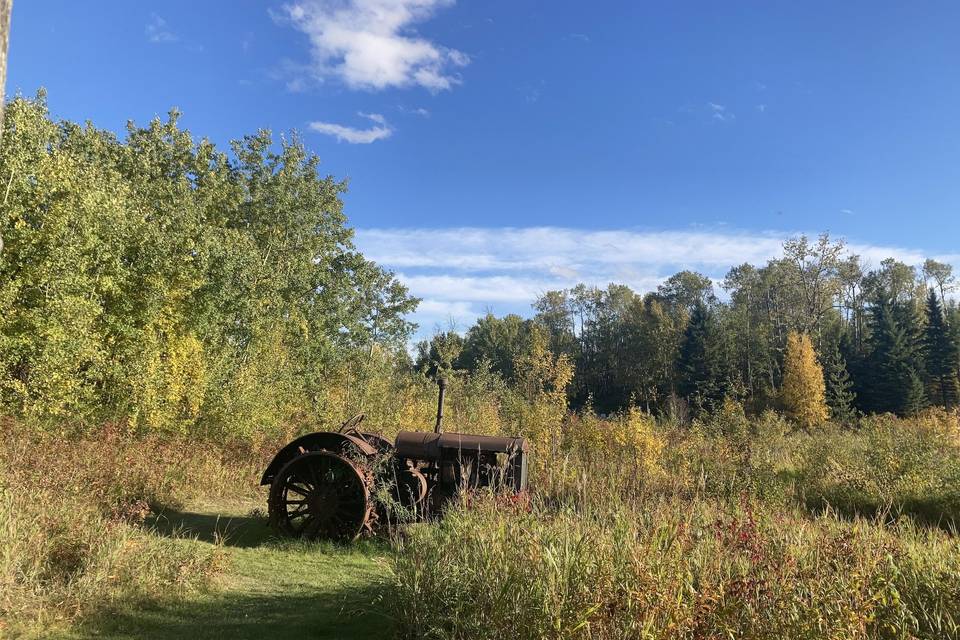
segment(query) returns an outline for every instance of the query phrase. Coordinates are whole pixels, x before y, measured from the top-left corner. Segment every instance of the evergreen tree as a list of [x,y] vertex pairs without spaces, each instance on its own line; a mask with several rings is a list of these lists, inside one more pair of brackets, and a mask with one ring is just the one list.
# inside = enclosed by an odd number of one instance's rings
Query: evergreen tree
[[711,406],[711,390],[712,374],[709,351],[709,345],[711,337],[711,317],[707,306],[701,302],[696,302],[682,340],[677,364],[678,378],[678,391],[691,405],[696,414]]
[[957,345],[952,339],[936,293],[931,289],[928,295],[926,309],[927,321],[924,335],[923,348],[924,363],[931,400],[948,409],[957,405],[959,395],[957,373],[958,354]]
[[808,335],[795,332],[791,332],[788,337],[784,366],[783,397],[788,413],[802,428],[809,428],[823,423],[828,417],[829,413],[825,398],[825,387],[823,370],[817,360],[813,345]]
[[915,416],[928,406],[928,402],[922,378],[916,371],[910,369],[908,379],[906,385],[903,414]]
[[863,401],[862,408],[869,412],[888,412],[903,414],[907,412],[907,408],[911,374],[917,374],[917,369],[913,364],[915,357],[913,345],[897,316],[904,317],[904,313],[897,313],[893,303],[885,296],[879,295],[871,309],[871,320],[870,351],[863,374],[861,397]]
[[856,418],[857,412],[855,406],[856,394],[853,390],[853,382],[848,371],[846,362],[840,351],[839,347],[835,347],[830,357],[827,361],[826,374],[826,398],[830,411],[831,417],[840,424],[851,424]]

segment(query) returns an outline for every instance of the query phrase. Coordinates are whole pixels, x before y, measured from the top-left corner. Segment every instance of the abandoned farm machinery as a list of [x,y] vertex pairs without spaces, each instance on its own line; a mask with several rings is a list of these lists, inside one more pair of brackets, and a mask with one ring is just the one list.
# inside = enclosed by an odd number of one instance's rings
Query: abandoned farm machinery
[[260,485],[269,485],[268,510],[271,525],[281,534],[308,539],[352,540],[366,532],[373,532],[388,515],[389,505],[398,506],[409,518],[426,519],[439,513],[447,502],[464,491],[483,488],[514,492],[525,491],[527,484],[528,445],[525,439],[443,432],[443,408],[446,383],[441,377],[435,428],[432,432],[400,431],[392,443],[380,434],[359,430],[362,414],[345,422],[337,432],[315,432],[295,439],[280,450],[263,473]]

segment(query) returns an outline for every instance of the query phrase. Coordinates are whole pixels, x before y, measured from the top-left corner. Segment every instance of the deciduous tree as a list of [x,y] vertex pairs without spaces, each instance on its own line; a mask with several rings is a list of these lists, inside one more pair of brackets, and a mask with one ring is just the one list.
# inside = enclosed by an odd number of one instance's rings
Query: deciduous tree
[[824,374],[809,336],[798,332],[791,332],[788,338],[784,367],[783,398],[788,414],[802,427],[808,429],[826,421],[829,415],[825,394]]

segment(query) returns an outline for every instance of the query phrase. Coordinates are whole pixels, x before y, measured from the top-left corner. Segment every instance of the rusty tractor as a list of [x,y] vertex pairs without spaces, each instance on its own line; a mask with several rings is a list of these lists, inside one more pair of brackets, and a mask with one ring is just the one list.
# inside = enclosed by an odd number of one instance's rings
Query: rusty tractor
[[528,445],[524,438],[499,437],[443,432],[443,408],[446,383],[441,377],[435,428],[432,432],[400,431],[392,443],[380,434],[359,430],[362,414],[345,422],[337,432],[315,432],[295,439],[280,450],[263,473],[260,485],[269,485],[268,510],[271,525],[282,535],[314,540],[323,539],[350,541],[365,533],[374,532],[396,506],[401,507],[407,518],[426,519],[439,514],[450,500],[466,491],[487,487],[500,491],[524,492],[527,485]]

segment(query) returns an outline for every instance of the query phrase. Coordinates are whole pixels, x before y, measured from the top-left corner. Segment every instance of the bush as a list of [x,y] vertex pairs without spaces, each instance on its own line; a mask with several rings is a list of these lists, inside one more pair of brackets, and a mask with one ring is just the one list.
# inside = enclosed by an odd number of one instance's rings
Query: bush
[[955,414],[931,409],[916,418],[906,420],[887,415],[864,418],[860,431],[830,430],[810,440],[803,453],[799,478],[803,497],[810,506],[817,508],[829,507],[849,513],[874,514],[882,511],[915,515],[925,521],[951,526],[960,523],[960,431]]

